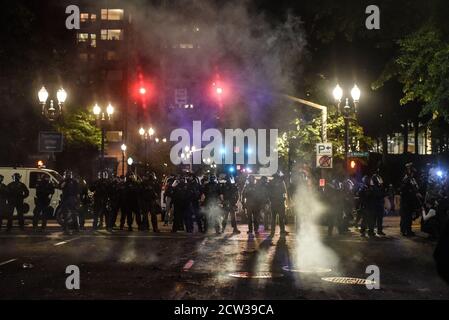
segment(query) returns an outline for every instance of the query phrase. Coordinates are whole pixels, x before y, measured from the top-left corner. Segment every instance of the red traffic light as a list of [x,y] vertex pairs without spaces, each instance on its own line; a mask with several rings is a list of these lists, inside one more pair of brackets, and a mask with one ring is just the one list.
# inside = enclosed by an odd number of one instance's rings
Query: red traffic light
[[223,88],[221,87],[216,87],[216,89],[215,89],[217,94],[219,95],[223,94]]
[[140,87],[139,90],[139,94],[141,95],[145,95],[147,93],[147,89],[144,87]]
[[350,168],[353,169],[356,167],[356,161],[352,160],[350,162]]

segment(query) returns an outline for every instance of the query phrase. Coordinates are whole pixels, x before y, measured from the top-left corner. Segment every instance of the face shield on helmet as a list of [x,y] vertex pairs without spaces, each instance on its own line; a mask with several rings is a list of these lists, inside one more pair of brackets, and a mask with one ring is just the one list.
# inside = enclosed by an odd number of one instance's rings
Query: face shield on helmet
[[379,175],[375,174],[376,175],[373,175],[370,181],[370,185],[375,186],[381,186],[383,184],[383,180],[382,179]]
[[352,180],[350,179],[346,179],[343,184],[344,191],[345,190],[351,192],[354,190],[354,184]]
[[65,171],[63,177],[65,179],[72,179],[73,177],[73,173],[70,171]]
[[15,182],[19,182],[20,181],[22,176],[18,173],[14,173],[12,176],[12,180]]
[[366,185],[369,185],[370,181],[370,178],[369,177],[365,175],[362,179],[362,183]]

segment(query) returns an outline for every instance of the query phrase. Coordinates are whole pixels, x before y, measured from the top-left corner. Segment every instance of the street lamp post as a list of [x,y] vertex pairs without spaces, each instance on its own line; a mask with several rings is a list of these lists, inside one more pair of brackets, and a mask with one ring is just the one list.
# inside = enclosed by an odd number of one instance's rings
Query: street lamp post
[[121,146],[122,156],[122,176],[126,175],[125,174],[125,153],[127,149],[127,148],[126,144],[122,144]]
[[[347,170],[348,163],[349,143],[349,121],[351,118],[352,108],[356,115],[357,111],[358,104],[360,97],[361,93],[359,88],[355,84],[351,91],[351,95],[353,104],[353,109],[349,103],[349,98],[345,98],[345,105],[343,109],[342,113],[344,120],[344,130],[345,134],[344,141],[344,148],[345,170]],[[337,84],[333,91],[333,95],[338,107],[338,113],[340,110],[341,100],[343,96],[343,91],[341,87]]]
[[93,108],[93,112],[96,118],[97,125],[101,128],[101,162],[101,169],[104,170],[104,160],[105,146],[105,142],[106,126],[109,121],[111,121],[113,113],[114,113],[114,108],[110,103],[106,108],[106,113],[97,103]]
[[148,167],[148,140],[151,140],[154,134],[155,134],[155,130],[151,127],[147,130],[145,130],[142,126],[139,130],[139,135],[143,138],[144,142],[144,148],[145,166],[145,171]]
[[50,121],[55,121],[58,117],[62,115],[63,106],[67,98],[67,93],[62,87],[57,91],[56,95],[58,103],[58,106],[57,110],[54,106],[54,101],[51,99],[48,107],[47,103],[47,99],[48,101],[49,94],[45,87],[43,86],[38,93],[38,98],[40,103],[42,107],[42,115],[46,117]]

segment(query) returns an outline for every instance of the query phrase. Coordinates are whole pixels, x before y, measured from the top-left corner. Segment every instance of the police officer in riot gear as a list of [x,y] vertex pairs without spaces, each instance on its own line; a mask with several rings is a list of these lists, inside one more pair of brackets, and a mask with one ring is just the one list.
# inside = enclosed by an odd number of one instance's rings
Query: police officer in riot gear
[[60,187],[62,191],[61,208],[61,212],[63,216],[63,231],[67,233],[71,225],[75,231],[79,231],[79,227],[77,207],[79,199],[80,190],[78,181],[73,177],[73,173],[70,171],[65,171],[64,175],[64,179],[61,184]]
[[159,232],[157,221],[156,202],[158,195],[157,195],[155,183],[156,183],[154,174],[147,173],[144,177],[140,187],[141,197],[140,196],[141,204],[140,208],[142,220],[138,222],[140,230],[149,230],[149,220],[148,215],[152,216],[151,217],[151,221],[152,227],[154,232]]
[[51,209],[50,205],[52,197],[55,191],[53,184],[50,181],[50,176],[47,174],[42,174],[39,179],[37,183],[36,187],[35,208],[33,214],[34,214],[33,219],[33,229],[37,229],[40,218],[42,221],[42,230],[46,229],[47,219],[51,213]]
[[221,192],[223,196],[223,211],[224,215],[222,223],[222,232],[224,232],[226,227],[229,214],[231,217],[231,225],[233,229],[233,234],[240,234],[240,231],[238,229],[236,219],[236,208],[237,202],[239,198],[239,191],[237,186],[232,176],[228,175],[226,178],[226,182],[223,184]]
[[[128,227],[128,231],[133,231],[133,226],[132,228],[134,217],[136,217],[140,214],[139,201],[139,185],[137,179],[133,173],[129,173],[126,178],[124,185],[124,192],[123,211],[126,217]],[[121,220],[121,229],[123,229],[124,224],[125,220]]]
[[24,231],[24,201],[29,195],[29,191],[25,184],[21,183],[21,175],[18,173],[14,173],[12,177],[13,181],[7,185],[8,203],[9,210],[7,228],[8,232],[12,227],[12,221],[13,217],[14,209],[17,211],[20,229]]
[[401,219],[400,226],[401,232],[403,236],[415,236],[414,232],[412,232],[412,228],[413,218],[417,211],[421,206],[421,200],[422,196],[419,192],[419,186],[415,176],[416,176],[416,171],[413,167],[413,163],[406,163],[406,172],[402,180],[401,189],[400,187],[401,199],[400,213]]
[[349,231],[349,225],[353,218],[354,202],[354,198],[355,186],[353,181],[349,177],[343,181],[342,185],[343,201],[343,216],[342,223],[340,227],[340,232],[345,233]]
[[340,234],[343,217],[343,186],[341,182],[337,179],[332,179],[331,182],[326,185],[324,196],[325,196],[324,200],[327,204],[327,218],[328,232],[328,236],[332,236],[335,226]]
[[386,235],[383,231],[384,204],[386,195],[385,189],[384,187],[383,180],[379,174],[375,174],[371,177],[370,186],[371,186],[373,219],[374,217],[375,222],[377,229],[377,235]]
[[174,217],[172,229],[172,232],[183,231],[185,224],[186,231],[190,233],[193,232],[193,226],[191,204],[192,197],[190,188],[185,177],[178,177],[173,184],[174,189],[173,192]]
[[373,216],[372,203],[372,189],[370,186],[370,176],[363,176],[361,184],[358,191],[361,219],[361,226],[360,230],[361,236],[365,237],[367,228],[369,236],[375,236],[374,229],[375,221],[375,217]]
[[205,228],[205,222],[204,216],[201,211],[200,209],[201,191],[201,186],[199,182],[199,179],[195,176],[191,176],[191,178],[189,182],[189,188],[191,191],[192,198],[191,200],[192,210],[192,214],[195,218],[196,223],[197,223],[199,233],[200,232],[204,232]]
[[269,231],[271,226],[270,223],[271,216],[270,207],[270,201],[269,192],[268,179],[266,176],[262,176],[258,184],[257,183],[258,194],[260,198],[261,204],[261,212],[263,212],[264,231]]
[[108,196],[110,204],[111,210],[109,213],[109,218],[108,225],[110,229],[111,230],[116,227],[117,216],[121,206],[121,199],[120,188],[122,181],[121,183],[122,178],[120,177],[114,176],[108,186]]
[[7,186],[3,183],[4,179],[4,176],[0,174],[0,230],[2,226],[2,223],[4,216],[6,219],[8,210],[7,203],[7,197],[8,199],[7,192]]
[[271,206],[271,231],[270,235],[273,237],[275,235],[276,221],[277,216],[279,216],[279,222],[280,232],[281,236],[289,234],[285,229],[286,220],[285,211],[285,202],[287,191],[285,183],[280,173],[273,174],[273,180],[269,184],[269,195]]
[[106,221],[106,228],[109,229],[109,225],[107,208],[108,196],[108,190],[109,188],[107,179],[109,174],[105,171],[98,173],[98,177],[96,181],[90,186],[90,191],[94,193],[94,200],[93,229],[95,230],[103,227],[103,222]]
[[89,211],[89,207],[91,200],[89,196],[89,188],[87,183],[85,179],[80,179],[79,183],[80,189],[80,203],[81,205],[79,211],[79,224],[80,230],[84,230],[85,228],[85,220],[87,215]]
[[243,191],[243,198],[245,202],[245,206],[247,214],[248,220],[248,234],[256,233],[256,235],[259,234],[259,215],[261,207],[260,200],[258,193],[257,187],[256,180],[254,176],[250,176],[246,185]]
[[221,205],[223,198],[221,193],[220,186],[215,175],[211,175],[208,182],[204,186],[203,190],[204,202],[204,209],[207,216],[207,220],[214,223],[215,230],[217,234],[220,234],[222,225],[221,226],[222,215],[223,217]]

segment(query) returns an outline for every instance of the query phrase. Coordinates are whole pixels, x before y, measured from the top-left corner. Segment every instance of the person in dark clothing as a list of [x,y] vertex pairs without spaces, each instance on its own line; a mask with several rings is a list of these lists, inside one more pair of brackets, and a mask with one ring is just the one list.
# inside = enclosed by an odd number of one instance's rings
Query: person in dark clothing
[[260,213],[264,212],[263,213],[264,231],[269,231],[271,226],[270,223],[271,218],[270,203],[269,190],[268,179],[266,176],[262,176],[259,182],[257,183],[258,195],[260,199],[261,203],[261,209]]
[[[119,177],[115,176],[109,185],[108,193],[108,197],[110,202],[110,206],[111,208],[109,225],[111,229],[116,228],[116,222],[119,210],[121,210],[122,212],[123,221],[125,221],[125,217],[123,213],[123,191],[124,176]],[[124,224],[126,222],[123,222],[123,226]]]
[[[133,226],[132,228],[134,216],[136,217],[140,214],[139,201],[139,185],[136,178],[133,174],[129,174],[126,179],[124,186],[124,203],[123,210],[125,213],[126,218],[128,227],[128,231],[133,231]],[[122,219],[120,229],[123,229],[125,220]]]
[[441,278],[449,285],[449,223],[446,223],[439,240],[433,255],[436,263],[437,271]]
[[148,215],[152,216],[151,217],[151,221],[152,227],[154,232],[159,232],[157,221],[156,202],[158,197],[155,182],[156,184],[155,178],[153,174],[146,174],[143,178],[141,185],[141,214],[142,218],[141,225],[141,230],[149,230],[149,222]]
[[341,235],[341,227],[343,219],[343,214],[344,196],[342,183],[336,179],[334,179],[329,183],[328,183],[325,189],[324,198],[324,202],[327,203],[327,217],[328,235],[331,236],[335,227]]
[[15,173],[12,177],[13,181],[7,185],[7,190],[8,200],[7,198],[9,213],[8,211],[8,216],[7,231],[11,230],[14,210],[18,211],[17,212],[19,223],[20,230],[24,230],[24,201],[29,195],[29,191],[25,184],[21,183],[21,176],[19,173]]
[[377,234],[383,236],[386,234],[383,231],[383,227],[384,207],[385,199],[384,199],[387,195],[383,184],[383,180],[378,174],[374,174],[371,178],[370,184],[371,186],[372,204],[371,209],[373,212],[372,214],[374,218],[377,229]]
[[342,185],[343,201],[343,216],[342,221],[340,227],[340,233],[343,234],[348,232],[350,223],[353,219],[354,201],[354,196],[355,186],[353,181],[349,177],[343,181]]
[[231,225],[233,229],[233,234],[240,234],[240,231],[238,229],[236,219],[236,208],[237,202],[239,198],[239,191],[237,186],[234,181],[233,177],[227,175],[225,184],[223,184],[221,193],[223,196],[223,212],[224,214],[222,224],[222,232],[224,232],[226,228],[227,222],[230,214],[231,217]]
[[360,209],[361,219],[361,223],[360,232],[362,237],[365,237],[366,233],[366,229],[368,229],[368,235],[371,237],[375,236],[374,230],[375,222],[375,218],[373,215],[372,205],[373,201],[372,193],[372,189],[370,186],[370,177],[365,175],[362,179],[362,182],[359,188],[358,193]]
[[33,228],[37,230],[40,218],[42,221],[42,230],[46,229],[47,219],[51,213],[51,209],[50,205],[52,197],[55,191],[53,184],[50,181],[50,176],[47,174],[43,174],[38,181],[36,187],[35,208],[33,214]]
[[201,186],[197,177],[193,176],[192,177],[189,183],[189,185],[192,196],[192,213],[195,218],[198,227],[198,231],[203,233],[206,228],[206,222],[205,215],[201,212],[200,208],[201,192]]
[[415,177],[416,171],[413,167],[412,163],[408,163],[406,166],[406,173],[403,178],[400,190],[401,198],[400,214],[401,218],[400,225],[401,232],[403,236],[412,236],[416,235],[412,231],[412,225],[414,216],[421,205],[420,199],[423,198],[419,192],[419,187],[417,181]]
[[80,204],[81,204],[79,212],[79,222],[80,230],[84,230],[85,228],[85,220],[89,210],[90,201],[88,184],[87,183],[84,179],[81,179],[79,183],[80,187]]
[[106,221],[106,228],[109,229],[107,206],[108,206],[108,195],[109,187],[108,178],[108,174],[105,170],[104,172],[98,172],[98,178],[90,187],[90,191],[94,193],[93,224],[93,229],[95,230],[103,227],[104,222]]
[[261,207],[260,198],[258,194],[257,184],[254,176],[250,176],[248,182],[245,187],[243,191],[243,199],[245,199],[245,206],[248,218],[248,234],[252,234],[254,231],[258,236],[259,232],[259,215]]
[[221,234],[222,220],[223,215],[221,206],[223,201],[223,197],[221,193],[221,189],[219,185],[215,176],[211,175],[208,182],[205,184],[202,192],[204,197],[203,205],[203,211],[204,209],[207,216],[207,220],[214,223],[215,230],[217,234]]
[[281,236],[289,234],[285,229],[286,220],[285,213],[285,201],[287,194],[287,189],[284,181],[282,176],[278,173],[273,175],[273,180],[269,184],[269,197],[271,205],[271,231],[270,235],[273,237],[275,235],[276,221],[277,216],[279,216],[279,222],[280,232]]
[[8,196],[7,186],[3,183],[4,179],[4,175],[0,175],[0,229],[2,228],[3,224],[3,218],[7,218],[8,214],[7,200]]
[[174,217],[172,229],[172,232],[184,231],[184,224],[186,228],[186,231],[190,233],[193,232],[193,226],[191,205],[191,201],[192,197],[191,190],[187,182],[185,177],[178,177],[173,184],[173,192],[172,199],[174,207]]
[[66,171],[64,174],[64,179],[61,184],[60,187],[62,191],[61,208],[60,208],[63,218],[63,231],[67,233],[71,225],[75,231],[79,231],[79,227],[78,214],[77,207],[79,202],[80,188],[78,181],[74,179],[72,171]]

